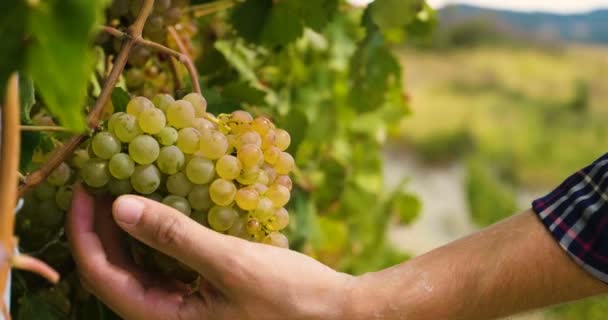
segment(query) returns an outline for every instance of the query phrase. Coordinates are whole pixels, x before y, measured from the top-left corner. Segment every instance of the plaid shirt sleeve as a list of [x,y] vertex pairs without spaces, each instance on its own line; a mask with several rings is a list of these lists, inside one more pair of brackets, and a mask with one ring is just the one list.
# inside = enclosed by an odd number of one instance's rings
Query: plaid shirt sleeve
[[608,155],[607,153],[589,166],[579,171],[568,178],[558,187],[547,195],[534,201],[532,207],[544,225],[560,245],[577,263],[594,276],[604,282],[608,282]]

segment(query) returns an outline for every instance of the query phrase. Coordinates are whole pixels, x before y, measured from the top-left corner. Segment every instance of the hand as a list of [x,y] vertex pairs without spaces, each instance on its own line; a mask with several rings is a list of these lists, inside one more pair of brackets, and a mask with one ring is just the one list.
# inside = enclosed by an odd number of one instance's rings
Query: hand
[[[177,211],[160,203],[141,197],[129,195],[118,198],[111,209],[111,200],[94,199],[80,187],[76,189],[66,228],[70,244],[84,286],[120,315],[128,319],[212,319],[216,320],[265,319],[346,319],[345,311],[349,303],[349,291],[354,278],[337,272],[307,256],[288,250],[250,242],[218,233],[204,227]],[[133,262],[121,241],[123,230],[144,243],[183,262],[201,274],[201,287],[196,293],[188,292],[183,284],[170,280],[164,280],[137,267]]]

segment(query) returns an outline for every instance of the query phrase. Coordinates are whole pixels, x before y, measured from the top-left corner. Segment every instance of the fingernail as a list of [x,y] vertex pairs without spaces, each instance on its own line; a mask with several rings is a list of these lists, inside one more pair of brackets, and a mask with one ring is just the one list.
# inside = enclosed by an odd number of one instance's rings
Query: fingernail
[[137,199],[131,196],[122,196],[117,199],[114,208],[114,213],[115,219],[119,222],[123,224],[132,225],[137,224],[141,217],[143,212],[144,207],[144,203]]

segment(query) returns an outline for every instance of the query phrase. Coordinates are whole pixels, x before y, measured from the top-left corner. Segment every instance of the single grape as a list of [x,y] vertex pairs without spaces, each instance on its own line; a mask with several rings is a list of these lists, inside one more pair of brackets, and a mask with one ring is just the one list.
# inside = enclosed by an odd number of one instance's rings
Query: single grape
[[269,218],[268,222],[266,223],[266,227],[271,230],[274,231],[279,231],[285,228],[289,223],[289,219],[290,219],[288,211],[284,208],[283,207],[276,209],[273,216]]
[[178,138],[178,132],[175,128],[171,127],[165,127],[160,130],[160,131],[156,136],[160,144],[167,146],[168,146],[172,145],[176,143]]
[[165,116],[162,110],[155,108],[149,108],[151,109],[144,110],[137,116],[140,129],[145,133],[152,134],[158,134],[164,127],[165,129],[166,120]]
[[213,162],[205,158],[199,157],[193,157],[186,166],[186,175],[190,181],[196,184],[206,184],[210,182],[213,178],[215,174],[215,171]]
[[272,123],[268,118],[264,117],[256,117],[253,121],[251,125],[252,129],[256,131],[260,136],[265,136],[268,131],[274,127]]
[[244,239],[249,239],[249,234],[247,233],[246,224],[247,222],[245,218],[239,217],[234,222],[231,227],[227,230],[228,235]]
[[165,146],[160,150],[158,158],[156,161],[156,163],[161,172],[168,174],[174,174],[182,170],[185,164],[185,158],[184,154],[178,147],[174,146]]
[[239,176],[236,180],[241,184],[246,185],[251,185],[257,182],[259,174],[260,174],[261,170],[260,168],[256,166],[257,167],[245,168],[244,168]]
[[241,124],[249,124],[253,122],[253,118],[249,112],[241,110],[236,110],[231,113],[231,121]]
[[263,151],[265,163],[266,162],[272,165],[276,164],[281,153],[280,149],[276,146],[272,146]]
[[221,206],[225,206],[229,205],[233,202],[235,195],[237,191],[236,187],[233,182],[223,179],[217,179],[210,185],[209,192],[210,196],[214,203]]
[[258,202],[258,206],[256,208],[254,212],[254,216],[260,220],[263,221],[267,220],[273,213],[274,212],[274,208],[273,203],[269,198],[265,197],[261,197]]
[[253,167],[258,165],[262,162],[264,157],[262,152],[259,146],[248,144],[243,146],[239,149],[237,153],[237,157],[242,163],[243,167],[248,168]]
[[239,176],[241,172],[242,166],[240,162],[237,157],[230,155],[225,155],[216,161],[216,170],[219,176],[224,179],[230,180],[234,180]]
[[73,167],[79,169],[90,159],[87,149],[79,149],[75,151],[74,152],[70,161],[72,166]]
[[39,200],[49,200],[54,199],[56,190],[56,187],[52,186],[52,185],[45,181],[46,182],[43,182],[37,186],[34,192],[36,196]]
[[268,189],[268,186],[260,183],[255,183],[250,186],[250,187],[254,188],[260,195],[265,195]]
[[191,213],[190,218],[202,225],[206,227],[209,227],[208,218],[208,214],[206,210],[204,211],[196,210]]
[[199,148],[200,135],[199,131],[191,127],[187,127],[179,130],[177,142],[177,147],[181,149],[184,153],[188,154],[192,154],[197,152]]
[[251,211],[256,209],[260,198],[259,194],[255,188],[247,187],[249,188],[242,188],[238,190],[235,196],[235,201],[238,206],[239,207],[244,210]]
[[[274,181],[276,179],[277,175],[276,171],[273,166],[268,165],[264,165],[262,168],[266,175],[268,179],[269,183]],[[268,184],[267,182],[266,184]]]
[[285,187],[290,191],[291,191],[293,186],[291,178],[287,175],[280,175],[275,179],[274,183],[279,185],[283,185]]
[[137,117],[142,112],[148,109],[154,108],[154,104],[148,99],[147,98],[142,96],[137,96],[139,97],[135,97],[129,101],[127,105],[126,110],[127,113]]
[[153,165],[144,165],[136,167],[134,173],[131,175],[130,180],[133,187],[136,191],[142,194],[148,194],[152,193],[157,190],[161,183],[161,174],[157,167]]
[[180,129],[186,127],[191,126],[192,122],[195,117],[195,112],[194,108],[190,102],[183,100],[178,100],[168,106],[166,112],[168,123],[175,128]]
[[130,114],[121,114],[116,120],[114,126],[114,133],[117,138],[122,142],[126,143],[131,142],[134,138],[138,136],[142,133],[137,122],[136,117]]
[[276,184],[271,186],[270,186],[265,195],[267,197],[273,202],[274,207],[282,207],[287,204],[290,198],[290,191],[283,185]]
[[261,146],[263,150],[267,150],[269,148],[274,146],[276,141],[276,135],[275,130],[269,130],[265,135],[261,137]]
[[137,46],[132,49],[132,50],[128,60],[129,64],[135,67],[140,67],[140,68],[144,66],[150,58],[152,54],[149,49],[144,46]]
[[282,129],[276,129],[275,132],[275,146],[279,148],[281,151],[285,151],[289,146],[291,142],[291,140],[290,136],[288,132]]
[[167,184],[166,182],[167,189],[170,193],[178,196],[185,197],[190,193],[194,185],[191,183],[183,172],[179,172],[172,175],[167,178]]
[[192,127],[198,130],[198,131],[202,133],[208,131],[216,129],[215,125],[211,122],[208,120],[204,118],[197,118],[193,120]]
[[209,210],[208,217],[208,222],[211,227],[216,231],[222,232],[227,231],[238,218],[238,213],[234,209],[230,207],[220,206],[215,206]]
[[201,118],[205,116],[207,107],[207,102],[206,100],[201,94],[197,93],[190,93],[182,98],[182,99],[191,103],[195,111],[195,115],[197,118]]
[[115,196],[117,196],[131,193],[133,189],[130,180],[128,179],[119,180],[119,179],[112,178],[108,183],[108,189],[111,194]]
[[115,112],[110,118],[108,122],[107,128],[109,132],[114,133],[115,133],[115,126],[118,120],[121,116],[127,114],[124,112]]
[[110,179],[111,175],[108,169],[108,161],[96,158],[88,160],[86,164],[82,167],[81,172],[81,176],[86,184],[92,187],[96,188],[100,188],[106,185]]
[[145,72],[142,70],[138,68],[130,68],[124,72],[126,83],[128,83],[128,87],[131,88],[140,88],[145,84],[146,76]]
[[67,211],[70,207],[72,199],[72,194],[73,194],[71,186],[62,186],[56,191],[55,196],[56,205],[61,209]]
[[246,225],[246,229],[248,234],[253,235],[259,232],[261,228],[261,225],[257,219],[253,218],[249,218]]
[[293,157],[288,153],[284,152],[282,152],[279,156],[275,165],[276,172],[279,174],[285,175],[290,173],[293,169],[295,165]]
[[128,154],[120,153],[113,155],[108,164],[109,170],[113,177],[120,180],[122,179],[126,179],[131,176],[135,168],[135,163]]
[[153,97],[152,101],[155,106],[164,112],[166,112],[167,109],[169,105],[175,102],[175,100],[171,95],[167,94],[158,94]]
[[164,197],[159,194],[160,193],[154,192],[147,195],[146,196],[147,198],[158,202],[162,202],[163,198]]
[[265,237],[262,242],[265,244],[287,249],[289,248],[289,242],[286,236],[279,232],[272,232]]
[[261,170],[258,175],[256,182],[257,183],[265,185],[267,185],[270,183],[270,179],[266,171],[267,170]]
[[209,185],[194,185],[191,192],[188,195],[188,199],[192,208],[196,210],[208,210],[213,204],[209,194]]
[[62,162],[49,176],[47,180],[51,185],[58,186],[62,186],[66,184],[69,180],[71,176],[71,170],[69,166],[64,162]]
[[56,232],[58,228],[62,226],[65,214],[56,204],[55,199],[41,201],[39,209],[40,215],[37,217],[38,219],[37,223],[39,223],[38,227],[43,229],[47,229],[52,232]]
[[157,159],[159,155],[160,149],[158,142],[152,137],[147,135],[140,135],[133,139],[129,144],[128,148],[129,154],[133,160],[137,163],[142,165],[149,164],[153,162]]
[[240,146],[244,146],[250,144],[254,145],[260,148],[262,144],[262,140],[260,136],[257,132],[253,131],[248,131],[241,134],[238,139],[237,146],[235,147],[239,148]]
[[178,7],[172,7],[166,11],[165,16],[165,20],[167,25],[173,25],[177,24],[182,16],[182,9]]
[[91,146],[93,151],[96,156],[102,159],[110,159],[114,155],[120,152],[122,146],[120,141],[110,132],[104,131],[96,134],[93,138],[91,142]]
[[169,195],[162,200],[163,203],[174,208],[175,209],[189,216],[190,215],[192,211],[189,202],[183,197],[175,195]]
[[215,160],[218,159],[226,153],[228,149],[229,145],[228,141],[225,135],[218,131],[210,131],[201,133],[200,142],[200,151],[203,156],[209,159]]

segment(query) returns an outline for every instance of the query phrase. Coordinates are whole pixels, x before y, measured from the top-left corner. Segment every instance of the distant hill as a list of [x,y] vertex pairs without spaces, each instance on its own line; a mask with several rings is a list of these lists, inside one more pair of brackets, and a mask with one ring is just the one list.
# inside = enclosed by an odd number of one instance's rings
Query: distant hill
[[520,38],[548,41],[561,41],[600,44],[608,44],[608,9],[598,10],[586,13],[569,15],[535,12],[531,13],[489,9],[466,5],[450,5],[439,10],[440,28],[444,29],[472,21],[481,20],[494,24],[501,31]]

